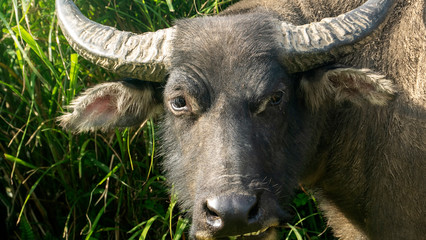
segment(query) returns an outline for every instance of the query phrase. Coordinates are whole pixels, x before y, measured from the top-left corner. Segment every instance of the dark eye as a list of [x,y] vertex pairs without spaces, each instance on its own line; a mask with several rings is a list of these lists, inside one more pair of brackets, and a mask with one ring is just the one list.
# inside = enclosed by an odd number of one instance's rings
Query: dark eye
[[275,93],[270,97],[269,102],[270,105],[273,106],[279,105],[282,101],[283,99],[284,93],[280,91],[280,92]]
[[177,97],[173,99],[172,98],[171,103],[170,101],[171,107],[174,111],[179,112],[184,111],[188,111],[189,109],[187,105],[186,101],[184,97]]

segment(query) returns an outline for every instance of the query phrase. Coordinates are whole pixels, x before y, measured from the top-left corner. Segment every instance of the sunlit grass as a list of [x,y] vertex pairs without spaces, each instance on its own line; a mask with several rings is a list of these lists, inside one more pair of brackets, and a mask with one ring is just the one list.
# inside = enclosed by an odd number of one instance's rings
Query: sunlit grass
[[[156,120],[149,120],[138,128],[118,131],[108,134],[99,133],[74,135],[59,128],[56,119],[75,96],[84,89],[100,82],[118,79],[115,75],[91,64],[77,55],[68,45],[57,25],[54,10],[54,0],[0,0],[0,134],[0,219],[6,219],[0,227],[9,239],[188,239],[187,231],[190,223],[183,216],[176,204],[176,197],[169,194],[155,154],[158,145]],[[171,25],[175,19],[218,13],[232,1],[218,0],[172,1],[168,0],[144,1],[139,0],[93,1],[75,1],[84,14],[97,22],[136,32],[154,31]],[[304,239],[313,239],[325,229],[312,200],[298,206],[297,211],[307,211],[298,214],[292,226],[282,231],[283,238],[294,239],[298,236]]]

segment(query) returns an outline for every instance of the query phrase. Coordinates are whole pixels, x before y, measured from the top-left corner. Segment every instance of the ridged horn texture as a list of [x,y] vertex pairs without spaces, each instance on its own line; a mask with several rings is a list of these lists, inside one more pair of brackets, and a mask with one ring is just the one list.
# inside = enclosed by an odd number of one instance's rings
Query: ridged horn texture
[[353,52],[361,47],[373,37],[373,33],[381,28],[394,4],[395,0],[369,0],[361,6],[351,11],[333,18],[326,18],[318,22],[297,26],[285,22],[281,22],[279,27],[282,29],[283,37],[280,41],[283,46],[282,60],[290,73],[294,73],[306,71],[334,61],[337,59]]
[[83,57],[99,66],[122,75],[149,81],[162,81],[166,73],[166,69],[170,66],[170,55],[172,48],[171,42],[175,32],[175,28],[170,28],[141,34],[137,34],[130,32],[120,31],[113,27],[101,25],[86,18],[75,5],[72,0],[56,0],[56,7],[57,17],[63,33],[74,50]]

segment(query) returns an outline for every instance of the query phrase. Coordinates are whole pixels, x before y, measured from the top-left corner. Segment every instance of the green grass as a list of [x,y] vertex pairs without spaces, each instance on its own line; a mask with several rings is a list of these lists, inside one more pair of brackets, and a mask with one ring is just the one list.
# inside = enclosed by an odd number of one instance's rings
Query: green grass
[[[188,239],[188,223],[176,205],[176,198],[169,195],[158,162],[162,160],[154,156],[158,144],[156,120],[150,120],[136,129],[128,129],[110,134],[99,133],[72,135],[58,127],[56,119],[73,98],[84,89],[100,82],[117,79],[115,75],[91,64],[77,55],[68,45],[58,28],[54,12],[54,0],[0,0],[0,171],[0,220],[0,232],[6,232],[7,239]],[[217,0],[174,1],[159,0],[151,1],[145,0],[86,1],[78,0],[77,4],[84,14],[97,22],[111,25],[124,30],[139,32],[151,31],[170,26],[175,19],[218,13],[233,1]],[[282,230],[282,239],[331,239],[329,232],[322,234],[325,227],[321,216],[316,213],[315,202],[311,197],[301,192],[294,201],[296,216],[293,224]]]

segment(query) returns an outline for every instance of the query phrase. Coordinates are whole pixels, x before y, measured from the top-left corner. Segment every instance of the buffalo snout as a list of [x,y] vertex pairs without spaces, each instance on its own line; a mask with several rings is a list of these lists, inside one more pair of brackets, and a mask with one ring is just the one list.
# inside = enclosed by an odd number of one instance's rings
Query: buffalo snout
[[275,228],[288,220],[289,214],[282,210],[275,199],[272,199],[268,193],[264,192],[252,194],[248,193],[229,192],[206,198],[201,205],[201,211],[196,213],[193,220],[197,222],[193,225],[192,233],[196,239],[220,239],[228,237],[234,237],[240,239],[276,239],[276,232]]
[[231,236],[240,233],[244,228],[246,232],[257,231],[260,227],[259,220],[261,213],[257,196],[255,195],[239,195],[234,195],[220,196],[207,199],[206,204],[206,220],[207,224],[210,228],[227,236]]

